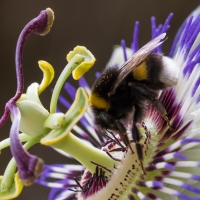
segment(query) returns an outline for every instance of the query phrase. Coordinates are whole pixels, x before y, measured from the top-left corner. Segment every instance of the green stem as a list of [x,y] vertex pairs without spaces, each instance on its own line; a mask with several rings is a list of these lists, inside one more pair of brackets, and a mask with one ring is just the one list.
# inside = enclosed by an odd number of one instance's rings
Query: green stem
[[[16,170],[16,163],[14,158],[12,158],[7,166],[7,167],[4,173],[3,178],[1,182],[1,190],[7,190],[12,184],[14,179],[14,175]],[[43,137],[39,136],[34,138],[33,138],[28,141],[28,142],[23,145],[24,149],[27,150],[31,147],[37,143],[39,143],[41,138]]]
[[[10,146],[10,138],[8,138],[0,142],[0,150],[1,150],[9,146]],[[23,133],[21,133],[20,135],[19,133],[19,138],[21,142],[28,142],[26,141],[30,140],[31,137]]]
[[[114,166],[118,165],[118,163],[112,159],[103,151],[92,146],[80,139],[75,136],[71,133],[69,132],[67,136],[60,141],[52,145],[53,147],[64,151],[72,156],[77,160],[84,166],[92,173],[94,173],[96,169],[96,165],[90,162],[98,163],[97,164],[107,168],[108,169],[112,171],[113,171],[114,167]],[[106,173],[108,174],[107,170]]]
[[58,97],[63,86],[66,80],[75,68],[80,65],[80,64],[84,59],[84,57],[78,54],[76,54],[70,61],[64,69],[58,79],[53,92],[50,104],[50,113],[52,114],[56,112],[57,103],[58,99]]
[[14,180],[14,176],[16,169],[16,163],[14,159],[15,158],[12,158],[7,166],[7,167],[4,173],[3,178],[1,182],[1,190],[4,191],[5,191],[10,187]]

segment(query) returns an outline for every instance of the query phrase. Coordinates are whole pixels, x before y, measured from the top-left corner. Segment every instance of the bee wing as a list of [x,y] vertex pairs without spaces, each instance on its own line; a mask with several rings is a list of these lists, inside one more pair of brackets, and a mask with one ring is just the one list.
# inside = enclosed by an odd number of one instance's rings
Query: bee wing
[[161,44],[164,42],[164,39],[166,35],[166,33],[162,33],[162,34],[152,40],[145,45],[134,54],[133,54],[131,58],[129,59],[118,69],[119,73],[118,77],[114,84],[109,93],[110,95],[115,93],[115,91],[117,88],[128,74],[136,67],[155,49]]

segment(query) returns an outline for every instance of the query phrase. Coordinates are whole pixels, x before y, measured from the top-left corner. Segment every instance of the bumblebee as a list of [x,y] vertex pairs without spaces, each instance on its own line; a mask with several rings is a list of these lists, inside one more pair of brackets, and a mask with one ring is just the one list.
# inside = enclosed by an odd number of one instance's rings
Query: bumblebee
[[160,91],[177,84],[179,74],[179,70],[176,64],[171,59],[160,54],[151,54],[154,49],[164,42],[166,33],[164,33],[149,42],[135,53],[132,57],[119,68],[113,66],[105,69],[102,73],[101,77],[97,79],[92,88],[89,97],[89,103],[93,116],[95,125],[97,126],[98,132],[105,134],[107,136],[111,133],[117,142],[117,139],[113,133],[118,133],[125,146],[133,151],[130,144],[130,140],[127,134],[127,122],[131,114],[131,126],[132,140],[135,144],[138,157],[142,164],[143,154],[142,147],[140,143],[140,139],[141,137],[138,129],[137,124],[142,122],[146,109],[146,104],[149,103],[153,106],[166,121],[169,124],[166,110],[158,98]]

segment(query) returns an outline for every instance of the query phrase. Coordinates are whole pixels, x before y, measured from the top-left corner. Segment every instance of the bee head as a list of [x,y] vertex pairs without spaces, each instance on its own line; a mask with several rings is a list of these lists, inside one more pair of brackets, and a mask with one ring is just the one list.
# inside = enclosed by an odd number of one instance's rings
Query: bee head
[[96,108],[93,108],[92,110],[93,114],[94,124],[100,129],[116,130],[116,126],[115,123],[116,119],[105,110]]

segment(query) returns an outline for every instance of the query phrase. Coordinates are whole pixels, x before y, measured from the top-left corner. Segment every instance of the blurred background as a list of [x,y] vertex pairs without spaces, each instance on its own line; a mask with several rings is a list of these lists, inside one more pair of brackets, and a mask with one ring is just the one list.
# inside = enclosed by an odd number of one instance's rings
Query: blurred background
[[[24,62],[25,90],[33,82],[40,82],[42,78],[42,74],[38,67],[37,60],[45,60],[49,62],[54,66],[55,72],[55,79],[49,88],[41,96],[43,105],[48,109],[51,95],[51,90],[63,68],[67,64],[66,57],[67,53],[77,45],[84,45],[93,53],[97,60],[95,65],[85,76],[91,86],[95,79],[94,74],[97,71],[102,71],[110,56],[114,45],[119,44],[121,39],[125,39],[128,47],[132,40],[132,34],[135,21],[139,20],[140,26],[139,43],[140,47],[150,40],[151,36],[151,27],[150,20],[151,16],[155,16],[157,20],[157,24],[164,23],[169,13],[173,12],[174,16],[171,22],[171,27],[167,35],[168,39],[164,44],[164,51],[167,56],[174,37],[178,29],[184,20],[199,4],[199,0],[194,0],[190,1],[186,0],[148,0],[144,1],[128,0],[111,0],[107,1],[81,0],[72,1],[66,0],[34,0],[30,1],[24,0],[17,1],[9,0],[4,1],[0,1],[0,69],[0,84],[1,88],[0,103],[0,115],[3,114],[5,104],[15,93],[16,88],[15,65],[15,48],[18,37],[22,29],[30,20],[38,15],[41,10],[49,7],[53,9],[55,14],[55,21],[50,33],[43,37],[36,35],[32,35],[28,40],[25,46],[23,64]],[[29,151],[44,159],[47,164],[57,163],[68,163],[68,160],[51,149],[40,145],[36,145]],[[34,185],[33,186],[24,188],[19,200],[44,200],[48,198],[49,189],[42,186]],[[2,175],[11,157],[9,147],[1,152],[0,159],[0,173]],[[10,123],[8,119],[6,124],[0,130],[0,138],[1,140],[9,136]],[[76,85],[76,83],[70,77],[69,81]]]

